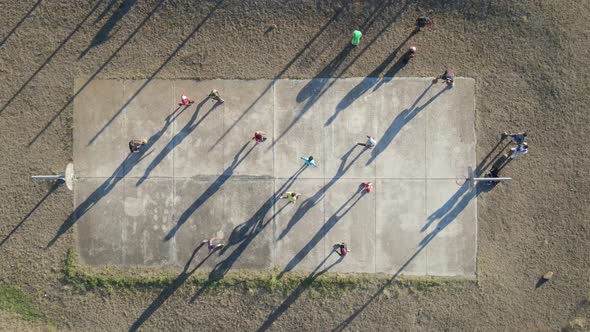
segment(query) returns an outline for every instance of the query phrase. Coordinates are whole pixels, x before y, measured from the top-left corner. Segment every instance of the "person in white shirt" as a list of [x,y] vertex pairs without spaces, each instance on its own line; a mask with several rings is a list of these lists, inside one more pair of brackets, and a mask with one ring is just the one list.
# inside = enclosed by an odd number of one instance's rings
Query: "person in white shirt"
[[376,140],[372,137],[367,135],[368,140],[367,141],[366,143],[362,143],[358,142],[355,144],[359,145],[364,146],[369,149],[371,149],[376,146]]
[[519,144],[517,147],[511,148],[511,159],[515,159],[516,158],[522,154],[527,154],[528,152],[528,144],[526,143],[521,143],[523,144]]

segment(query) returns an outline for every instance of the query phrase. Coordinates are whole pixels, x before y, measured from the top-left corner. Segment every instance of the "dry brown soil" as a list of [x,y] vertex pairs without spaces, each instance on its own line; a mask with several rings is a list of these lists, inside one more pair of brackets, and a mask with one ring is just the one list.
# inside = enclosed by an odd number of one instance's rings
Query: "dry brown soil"
[[[182,286],[162,303],[156,303],[141,328],[154,331],[207,330],[257,330],[270,316],[273,330],[329,330],[333,329],[407,331],[555,331],[577,318],[580,327],[589,319],[590,273],[589,166],[590,160],[588,94],[590,66],[590,2],[574,0],[511,1],[505,0],[404,1],[320,0],[312,1],[286,0],[164,1],[30,0],[24,1],[0,0],[0,170],[1,174],[0,229],[0,282],[21,287],[60,330],[85,331],[127,331],[160,294],[160,290],[73,293],[61,280],[65,250],[75,246],[73,233],[68,232],[49,248],[45,248],[72,209],[72,193],[60,188],[49,193],[48,184],[29,180],[31,174],[60,172],[72,158],[72,102],[75,78],[221,78],[230,79],[389,76],[389,70],[410,43],[417,46],[418,54],[397,76],[433,77],[448,67],[476,80],[477,122],[477,155],[481,160],[497,142],[500,131],[528,130],[531,153],[510,164],[504,172],[516,180],[479,196],[478,282],[457,287],[439,287],[427,292],[412,292],[405,289],[371,287],[326,297],[307,290],[294,294],[243,293],[236,291],[202,295],[192,304],[188,303],[196,290]],[[411,33],[416,16],[432,11],[435,25],[411,37],[398,54],[392,54]],[[360,45],[343,59],[338,56],[348,43],[353,29],[360,26],[365,34]],[[535,290],[537,279],[547,271],[556,272],[552,282]],[[5,330],[27,328],[1,315]]]

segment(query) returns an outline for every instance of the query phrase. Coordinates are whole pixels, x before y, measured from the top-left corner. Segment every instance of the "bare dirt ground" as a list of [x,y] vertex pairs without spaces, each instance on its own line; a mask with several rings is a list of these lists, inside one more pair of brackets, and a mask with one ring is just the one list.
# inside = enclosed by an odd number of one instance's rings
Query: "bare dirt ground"
[[[217,1],[21,1],[1,0],[0,11],[0,131],[2,190],[0,205],[0,282],[23,288],[60,331],[126,331],[144,314],[143,330],[254,330],[262,326],[277,330],[328,330],[332,329],[422,331],[556,331],[573,321],[581,327],[590,319],[590,220],[588,166],[590,161],[588,95],[590,59],[590,24],[585,16],[590,9],[589,1],[559,0],[535,1],[391,1]],[[157,300],[160,290],[73,293],[61,280],[65,250],[75,246],[73,233],[64,234],[53,246],[45,248],[72,209],[72,194],[61,188],[49,193],[48,184],[29,180],[31,174],[60,172],[72,157],[72,103],[75,78],[221,78],[228,79],[390,76],[392,66],[410,44],[418,46],[418,54],[397,76],[434,76],[449,68],[476,80],[478,158],[482,159],[497,142],[500,131],[528,130],[531,153],[510,164],[504,173],[516,180],[479,196],[478,283],[419,292],[375,286],[326,297],[307,290],[286,295],[232,292],[202,295],[190,305],[195,290],[182,286],[162,302]],[[432,27],[411,37],[397,54],[396,49],[410,36],[416,16],[431,11],[436,23]],[[364,33],[360,46],[348,54],[342,54],[355,27],[361,27]],[[535,290],[537,279],[548,270],[557,272],[552,283]],[[26,325],[2,314],[3,329],[27,329]]]

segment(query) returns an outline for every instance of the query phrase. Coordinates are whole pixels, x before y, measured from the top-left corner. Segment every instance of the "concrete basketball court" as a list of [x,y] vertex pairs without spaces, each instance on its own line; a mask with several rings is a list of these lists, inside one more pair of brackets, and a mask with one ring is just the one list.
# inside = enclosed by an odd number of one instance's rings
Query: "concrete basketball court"
[[[91,82],[74,100],[74,161],[76,172],[75,199],[76,230],[81,262],[90,265],[138,265],[183,267],[203,239],[215,236],[224,238],[225,248],[213,253],[202,265],[201,270],[224,273],[232,269],[264,269],[313,271],[326,259],[325,266],[336,263],[330,271],[445,276],[476,276],[477,226],[476,195],[465,181],[468,166],[475,166],[474,80],[458,78],[453,89],[446,89],[444,83],[432,84],[432,78],[353,78],[347,79],[281,80],[217,80],[209,81],[173,80],[134,81],[98,80]],[[130,155],[127,145],[131,138],[145,138],[149,140],[142,153]],[[343,259],[331,253],[333,243],[347,241],[351,253]],[[296,205],[277,198],[287,190],[303,193]],[[265,131],[271,138],[260,145],[250,140],[255,129]],[[212,88],[218,89],[226,102],[219,105],[205,98]],[[369,134],[377,138],[377,146],[371,151],[354,143],[364,142]],[[300,157],[314,155],[318,168],[304,168]],[[196,102],[189,107],[179,107],[180,94],[184,92]],[[374,192],[362,194],[359,187],[363,181],[374,182]],[[203,247],[196,253],[197,261],[207,258],[207,248]],[[79,80],[76,89],[87,81]]]

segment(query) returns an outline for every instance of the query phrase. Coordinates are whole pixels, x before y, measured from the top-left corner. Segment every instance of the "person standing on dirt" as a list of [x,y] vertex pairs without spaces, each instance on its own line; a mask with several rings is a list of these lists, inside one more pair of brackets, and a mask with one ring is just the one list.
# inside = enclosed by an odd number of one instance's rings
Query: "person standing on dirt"
[[525,143],[525,140],[527,135],[525,131],[522,132],[509,134],[510,133],[503,133],[503,136],[512,138],[512,142],[518,145]]
[[208,96],[210,98],[218,102],[219,103],[224,103],[224,101],[221,97],[219,91],[215,89],[213,89]]
[[315,161],[313,156],[308,156],[310,157],[301,157],[305,162],[307,166],[312,166],[317,167],[317,165]]
[[296,203],[297,199],[302,195],[299,193],[291,192],[287,192],[280,198],[284,199],[288,199],[290,202],[295,203]]
[[334,247],[334,250],[338,255],[342,257],[347,255],[350,251],[347,247],[346,243],[344,242],[333,245],[335,246]]
[[141,140],[137,140],[135,139],[130,141],[129,142],[129,148],[131,152],[132,153],[136,153],[140,152],[140,147],[148,143],[146,139]]
[[510,149],[510,153],[509,154],[511,159],[515,159],[519,156],[523,154],[527,154],[528,152],[528,145],[525,141],[525,143],[520,144],[516,147]]
[[214,237],[212,238],[201,241],[204,243],[208,243],[207,244],[209,251],[213,251],[221,248],[225,245],[219,241],[223,240],[222,238],[218,238]]
[[181,103],[180,101],[179,106],[186,106],[191,105],[195,102],[191,100],[190,100],[188,96],[187,96],[183,93],[181,96]]
[[455,71],[448,69],[443,74],[436,77],[433,81],[433,83],[438,83],[438,80],[441,79],[445,82],[446,82],[448,87],[451,88],[455,85],[454,84]]
[[371,149],[376,146],[376,140],[372,137],[368,135],[366,136],[368,139],[366,143],[357,142],[356,144],[359,145],[363,146],[369,149]]
[[266,141],[267,137],[266,138],[266,133],[261,131],[256,131],[253,137],[251,138],[257,142],[255,143],[260,143]]
[[403,55],[402,60],[404,65],[408,64],[411,59],[415,56],[417,48],[415,46],[411,46],[405,54]]
[[416,19],[416,30],[417,32],[420,31],[427,26],[429,26],[433,24],[433,22],[431,18],[427,16],[421,16]]

